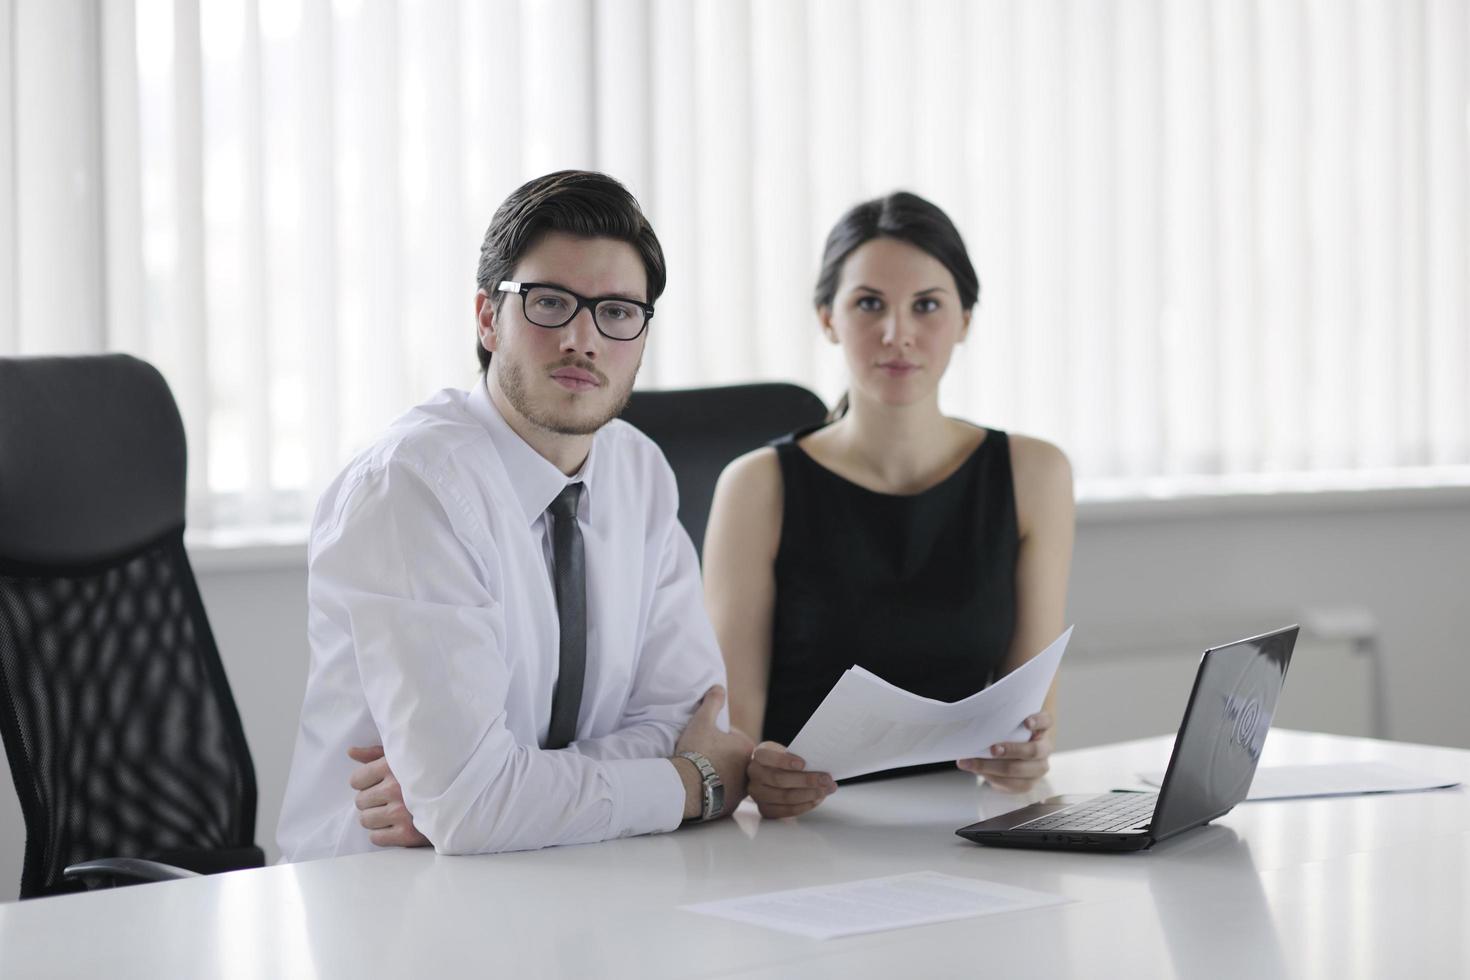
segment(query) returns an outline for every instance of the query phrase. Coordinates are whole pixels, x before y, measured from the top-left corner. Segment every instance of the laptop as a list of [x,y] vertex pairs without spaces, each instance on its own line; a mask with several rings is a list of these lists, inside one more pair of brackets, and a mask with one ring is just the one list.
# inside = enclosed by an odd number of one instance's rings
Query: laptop
[[956,830],[962,838],[986,845],[1101,851],[1135,851],[1207,823],[1228,812],[1248,794],[1300,628],[1293,626],[1207,650],[1203,656],[1159,793],[1114,792],[1089,797],[1059,796]]

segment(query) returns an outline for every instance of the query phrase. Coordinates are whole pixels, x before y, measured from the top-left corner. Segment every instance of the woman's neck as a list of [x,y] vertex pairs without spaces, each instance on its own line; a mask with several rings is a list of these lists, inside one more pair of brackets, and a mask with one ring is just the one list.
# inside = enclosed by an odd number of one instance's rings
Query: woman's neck
[[849,412],[831,427],[832,447],[850,467],[866,474],[876,483],[894,493],[908,493],[931,486],[937,477],[953,467],[956,448],[953,429],[939,410],[936,398],[906,406],[885,405],[850,396]]

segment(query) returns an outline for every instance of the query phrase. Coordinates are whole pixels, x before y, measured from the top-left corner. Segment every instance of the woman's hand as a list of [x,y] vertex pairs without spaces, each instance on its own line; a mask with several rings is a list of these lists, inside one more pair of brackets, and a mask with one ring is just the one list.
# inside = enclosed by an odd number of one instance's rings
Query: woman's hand
[[984,777],[993,786],[1005,792],[1022,793],[1029,791],[1049,770],[1049,757],[1054,749],[1053,717],[1044,710],[1025,719],[1023,724],[1032,732],[1029,741],[995,744],[991,749],[994,758],[975,758],[958,760],[956,764],[958,768]]
[[836,790],[836,783],[828,773],[805,772],[805,762],[778,743],[767,741],[756,746],[747,768],[747,793],[756,802],[762,817],[773,818],[797,816],[810,811]]

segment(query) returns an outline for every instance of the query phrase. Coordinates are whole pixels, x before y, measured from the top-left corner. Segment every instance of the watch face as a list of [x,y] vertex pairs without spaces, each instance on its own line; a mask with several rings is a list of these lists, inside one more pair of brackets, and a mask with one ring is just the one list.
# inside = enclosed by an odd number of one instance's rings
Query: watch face
[[724,807],[724,789],[722,785],[716,785],[711,787],[707,787],[707,795],[709,799],[709,803],[707,816],[711,818],[721,815]]

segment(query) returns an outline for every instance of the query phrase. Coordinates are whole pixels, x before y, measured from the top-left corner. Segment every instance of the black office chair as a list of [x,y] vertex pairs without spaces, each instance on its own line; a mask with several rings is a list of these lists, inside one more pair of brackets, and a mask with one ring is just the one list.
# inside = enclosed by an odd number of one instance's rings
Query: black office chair
[[735,458],[789,432],[822,422],[828,410],[816,394],[798,385],[786,383],[755,383],[696,389],[635,391],[621,417],[653,439],[661,447],[675,474],[680,497],[679,516],[700,556],[715,485],[723,468]]
[[101,356],[0,359],[0,727],[27,830],[20,898],[264,865],[264,853],[255,845],[256,785],[252,760],[183,545],[186,450],[181,418],[162,375],[148,364],[123,354]]

